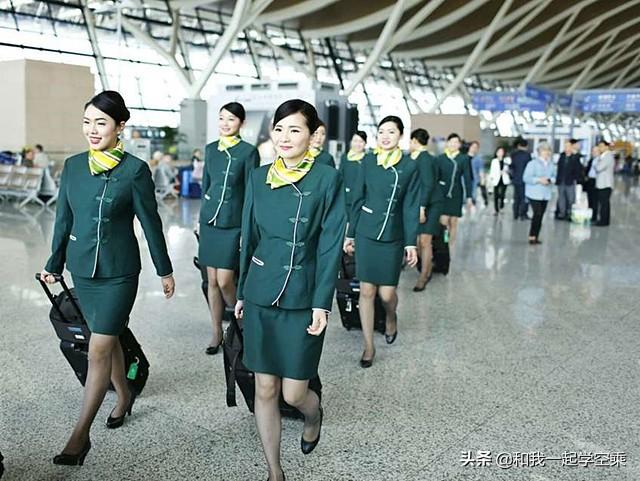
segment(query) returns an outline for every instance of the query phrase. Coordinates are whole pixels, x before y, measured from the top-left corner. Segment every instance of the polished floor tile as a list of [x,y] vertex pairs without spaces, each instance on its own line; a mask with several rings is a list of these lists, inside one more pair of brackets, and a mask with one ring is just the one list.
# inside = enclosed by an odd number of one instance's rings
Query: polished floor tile
[[[303,423],[290,419],[283,422],[282,453],[287,479],[313,481],[599,480],[640,480],[640,425],[636,400],[640,397],[639,351],[640,265],[637,243],[640,232],[640,187],[622,182],[613,198],[613,224],[607,229],[554,221],[550,212],[544,220],[541,246],[527,245],[528,222],[511,220],[509,203],[501,216],[494,216],[492,209],[477,209],[462,220],[449,276],[435,276],[424,293],[412,293],[417,273],[408,268],[401,277],[398,340],[390,347],[376,334],[377,354],[373,368],[364,371],[357,365],[361,352],[361,332],[344,330],[336,311],[331,318],[320,368],[326,416],[321,444],[311,456],[302,456],[298,445]],[[7,480],[212,480],[239,481],[267,479],[254,421],[237,390],[239,407],[226,407],[222,357],[203,354],[210,337],[208,313],[192,261],[198,247],[192,231],[197,219],[198,200],[168,201],[160,206],[177,282],[176,297],[165,301],[142,235],[143,271],[130,325],[151,362],[150,379],[125,426],[112,432],[102,425],[116,399],[109,392],[91,433],[94,446],[82,468],[56,467],[49,460],[62,448],[81,404],[82,389],[60,352],[55,334],[48,320],[48,301],[33,278],[47,258],[54,216],[53,210],[29,207],[20,211],[5,203],[0,204],[0,277],[6,280],[0,311],[0,449],[5,456]],[[524,452],[569,459],[572,453],[608,457],[624,452],[624,466],[563,466],[561,461],[547,460],[545,466],[524,466]],[[488,464],[482,451],[492,452]]]

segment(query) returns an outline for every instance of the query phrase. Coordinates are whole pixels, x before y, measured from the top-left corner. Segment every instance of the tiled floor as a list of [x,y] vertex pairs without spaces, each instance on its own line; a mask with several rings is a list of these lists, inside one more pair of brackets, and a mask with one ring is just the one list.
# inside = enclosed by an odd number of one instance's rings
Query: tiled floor
[[[326,415],[321,444],[308,458],[299,453],[300,421],[284,421],[283,462],[289,480],[373,481],[378,480],[640,480],[640,373],[640,248],[640,187],[622,182],[613,199],[613,222],[611,228],[583,227],[546,218],[542,232],[543,244],[534,248],[526,243],[528,223],[513,221],[508,212],[496,218],[491,209],[480,209],[463,220],[450,275],[436,277],[423,294],[410,292],[417,274],[405,271],[401,280],[399,340],[390,347],[377,335],[378,354],[372,370],[359,369],[360,332],[343,330],[337,314],[332,315],[321,366]],[[123,429],[108,432],[102,423],[115,402],[109,393],[92,432],[93,447],[83,468],[56,467],[50,460],[63,446],[79,409],[82,391],[58,349],[58,344],[48,320],[48,302],[33,278],[47,257],[54,212],[33,207],[20,212],[5,203],[0,205],[0,276],[5,282],[0,311],[0,447],[6,459],[6,480],[257,480],[267,478],[253,419],[244,406],[226,408],[221,355],[209,358],[203,351],[209,336],[208,315],[192,260],[197,245],[191,230],[197,217],[198,201],[170,201],[161,208],[177,279],[177,297],[164,301],[144,244],[140,293],[130,323],[152,364],[148,385]],[[570,465],[572,452],[583,454],[582,461],[610,462],[614,453],[626,454],[626,466],[563,466],[560,460],[547,459],[545,466],[497,467],[498,456],[508,464],[521,453],[540,453],[548,458],[566,456]],[[465,452],[491,451],[490,466],[463,466]]]

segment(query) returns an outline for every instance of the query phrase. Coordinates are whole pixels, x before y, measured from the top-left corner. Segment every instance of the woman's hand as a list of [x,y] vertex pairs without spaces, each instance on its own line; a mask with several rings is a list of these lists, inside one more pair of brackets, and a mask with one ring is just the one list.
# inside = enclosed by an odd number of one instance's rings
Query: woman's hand
[[417,250],[414,246],[409,248],[405,249],[405,255],[406,263],[409,267],[413,267],[412,268],[416,266],[418,262],[418,257]]
[[48,284],[54,284],[56,281],[55,277],[50,273],[47,271],[43,269],[40,275],[40,280]]
[[171,298],[174,294],[175,290],[175,281],[173,275],[168,275],[170,276],[164,277],[161,280],[162,286],[165,297],[167,299]]
[[239,320],[243,318],[244,302],[243,300],[238,300],[236,303],[234,310],[234,314],[237,320],[238,318]]
[[328,319],[328,313],[320,309],[313,309],[312,319],[312,323],[307,329],[308,334],[318,336],[323,332],[327,325]]
[[424,207],[420,207],[420,216],[419,220],[420,224],[425,224],[427,220],[426,213],[426,208]]
[[352,256],[355,249],[355,244],[353,239],[345,239],[344,243],[343,244],[343,251],[347,254],[351,256]]

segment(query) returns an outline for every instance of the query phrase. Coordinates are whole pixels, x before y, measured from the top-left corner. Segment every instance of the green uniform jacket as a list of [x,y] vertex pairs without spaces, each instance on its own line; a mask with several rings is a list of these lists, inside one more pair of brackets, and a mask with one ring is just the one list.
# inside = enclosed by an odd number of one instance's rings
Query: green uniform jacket
[[393,241],[404,240],[404,246],[415,246],[419,221],[420,193],[420,184],[416,162],[405,154],[397,165],[386,169],[377,165],[377,159],[375,153],[368,153],[362,160],[362,164],[352,191],[353,201],[348,232],[348,237],[354,238],[356,233],[375,240],[388,242]]
[[246,182],[248,178],[249,171],[259,166],[260,158],[257,149],[252,145],[243,141],[225,151],[218,151],[218,140],[207,145],[205,152],[205,163],[202,184],[202,203],[200,213],[200,224],[210,224],[222,228],[240,227]]
[[172,273],[172,267],[167,251],[161,220],[158,214],[154,183],[147,163],[136,157],[126,153],[118,166],[108,173],[95,176],[90,173],[88,162],[88,151],[66,159],[61,178],[52,246],[52,254],[44,268],[49,272],[62,274],[65,263],[72,274],[89,278],[110,278],[138,274],[141,269],[139,248],[133,227],[134,215],[139,219],[144,231],[158,276],[165,276]]
[[465,198],[471,198],[472,192],[472,174],[468,155],[460,153],[452,160],[444,153],[436,157],[438,168],[442,176],[439,182],[441,189],[446,199],[459,199],[461,204]]
[[262,306],[278,306],[285,309],[299,309],[318,308],[330,311],[332,304],[342,247],[346,220],[344,205],[344,193],[341,176],[336,169],[315,162],[310,171],[296,184],[273,189],[266,182],[269,165],[251,171],[244,202],[240,264],[240,273],[237,297]]
[[342,154],[339,171],[342,175],[344,183],[346,205],[347,207],[347,214],[349,217],[352,203],[352,190],[357,178],[358,172],[360,169],[361,163],[363,159],[359,161],[351,161],[347,159],[347,154]]
[[324,164],[332,167],[335,168],[335,161],[331,154],[329,154],[326,150],[322,150],[320,154],[315,158],[315,162],[322,164]]
[[421,186],[420,206],[425,208],[437,202],[442,202],[444,198],[444,194],[441,187],[439,186],[442,179],[442,175],[435,157],[423,150],[418,156],[415,161],[417,164]]

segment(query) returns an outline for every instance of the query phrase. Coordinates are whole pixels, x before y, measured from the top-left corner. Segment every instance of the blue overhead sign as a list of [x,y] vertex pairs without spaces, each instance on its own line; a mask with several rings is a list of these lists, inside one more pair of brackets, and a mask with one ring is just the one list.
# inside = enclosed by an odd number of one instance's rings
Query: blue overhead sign
[[640,112],[640,89],[619,89],[617,90],[588,90],[576,92],[576,96],[583,104],[581,109],[585,112],[608,113],[622,113],[629,112],[633,113]]
[[544,112],[546,109],[546,104],[538,100],[529,98],[517,92],[477,92],[472,95],[472,104],[476,110],[485,110],[494,112],[498,112],[516,110],[539,111]]
[[532,99],[548,104],[553,102],[556,96],[555,92],[530,84],[526,84],[524,90],[524,95],[528,98]]

